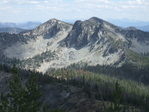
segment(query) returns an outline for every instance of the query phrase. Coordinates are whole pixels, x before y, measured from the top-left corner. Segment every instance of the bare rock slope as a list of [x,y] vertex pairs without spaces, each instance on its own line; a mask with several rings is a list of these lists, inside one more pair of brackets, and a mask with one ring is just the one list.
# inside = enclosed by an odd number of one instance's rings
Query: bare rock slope
[[149,53],[149,33],[138,30],[128,29],[123,29],[110,23],[95,17],[93,17],[88,20],[82,21],[75,21],[74,25],[67,23],[61,21],[56,19],[52,19],[44,23],[33,30],[17,35],[13,36],[9,34],[0,34],[0,39],[1,53],[8,58],[16,58],[21,60],[21,67],[23,64],[23,68],[35,69],[39,71],[44,72],[49,68],[58,68],[65,67],[74,63],[87,63],[90,65],[97,65],[95,64],[108,65],[120,64],[124,62],[126,58],[124,53],[129,49],[135,52],[140,53]]

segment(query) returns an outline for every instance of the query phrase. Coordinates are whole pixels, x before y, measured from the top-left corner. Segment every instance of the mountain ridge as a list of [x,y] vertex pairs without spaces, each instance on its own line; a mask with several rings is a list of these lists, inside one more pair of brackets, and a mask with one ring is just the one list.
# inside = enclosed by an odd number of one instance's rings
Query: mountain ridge
[[11,27],[19,28],[24,29],[29,29],[27,30],[33,29],[40,25],[42,23],[40,22],[32,22],[18,23],[6,22],[2,23],[4,22],[0,22],[0,28]]
[[[32,60],[31,65],[26,64],[24,68],[28,68],[31,67],[30,69],[35,69],[38,71],[45,72],[49,68],[59,68],[66,67],[74,63],[86,63],[90,65],[98,65],[96,64],[105,65],[116,65],[118,66],[125,62],[126,58],[126,51],[129,49],[135,52],[140,53],[149,53],[149,33],[138,30],[128,29],[124,29],[96,17],[93,17],[89,19],[84,21],[77,20],[73,25],[56,19],[55,18],[51,19],[32,30],[20,34],[19,39],[22,35],[23,40],[18,40],[9,46],[6,46],[2,51],[6,57],[13,59],[14,58],[21,60]],[[46,53],[50,53],[55,54],[55,58],[48,57],[50,61],[47,62]],[[38,62],[38,67],[32,68],[31,66]],[[42,58],[39,57],[42,55]],[[4,44],[0,44],[0,46],[2,45]]]
[[[69,40],[71,39],[73,35],[72,43],[73,43],[75,39],[75,43],[79,43],[76,38],[76,36],[77,36],[79,40],[81,37],[79,38],[79,32],[81,35],[82,31],[82,30],[87,34],[89,31],[90,33],[91,34],[87,35],[89,37],[84,37],[87,39],[83,40],[87,42],[83,43],[83,42],[80,44],[84,44],[88,43],[91,39],[95,39],[93,38],[94,36],[99,37],[98,34],[98,32],[101,31],[100,33],[102,34],[100,35],[107,33],[107,31],[105,31],[110,29],[111,31],[111,27],[108,26],[111,26],[117,29],[114,30],[120,29],[118,30],[121,30],[121,28],[112,24],[109,23],[103,20],[96,17],[93,17],[88,20],[84,21],[80,22],[82,21],[76,21],[78,22],[74,23],[74,27],[72,28],[72,32],[75,34],[71,34],[70,33],[66,38]],[[67,44],[68,48],[70,46],[68,42]],[[85,29],[85,27],[87,27],[88,25],[88,28]],[[68,36],[70,35],[71,36],[71,37],[70,37]],[[78,34],[78,35],[74,35],[77,34]],[[92,38],[91,36],[92,34]],[[78,46],[80,46],[79,44]]]
[[17,34],[23,32],[28,30],[12,27],[7,27],[1,28],[0,26],[0,33],[4,33]]

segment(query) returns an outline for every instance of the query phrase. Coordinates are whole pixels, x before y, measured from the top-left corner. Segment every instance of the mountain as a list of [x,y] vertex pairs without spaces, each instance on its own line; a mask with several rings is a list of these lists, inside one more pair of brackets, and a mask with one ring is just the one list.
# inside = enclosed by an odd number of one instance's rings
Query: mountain
[[136,27],[141,26],[145,26],[149,24],[149,21],[144,21],[134,20],[130,20],[126,18],[122,18],[124,19],[110,19],[106,20],[113,24],[123,27],[128,27],[132,26]]
[[140,30],[145,32],[149,32],[149,25],[145,26],[134,26],[136,27],[131,26],[126,28],[126,29],[133,30]]
[[[18,34],[0,33],[0,94],[5,95],[9,90],[8,80],[13,78],[12,72],[20,73],[21,78],[17,77],[21,80],[22,86],[31,76],[31,74],[36,74],[43,95],[40,100],[43,101],[43,105],[46,105],[49,110],[60,108],[67,112],[82,112],[86,111],[90,112],[107,110],[115,108],[119,109],[126,110],[142,112],[148,111],[149,99],[149,74],[149,32],[145,32],[132,27],[126,28],[124,29],[97,17],[93,17],[84,21],[76,21],[73,25],[56,19],[51,19],[32,30],[25,31]],[[11,68],[13,63],[14,64],[22,69]],[[118,106],[112,106],[116,104],[118,103]]]
[[[59,68],[66,67],[72,64],[77,63],[86,63],[89,65],[98,65],[96,64],[105,65],[109,65],[120,66],[127,60],[131,60],[128,53],[132,52],[145,54],[149,53],[149,32],[144,32],[133,28],[125,29],[122,28],[103,20],[96,17],[93,17],[89,19],[84,21],[76,21],[73,25],[56,19],[51,19],[32,30],[22,33],[17,35],[4,33],[0,34],[1,57],[6,58],[1,61],[9,63],[7,62],[17,62],[16,64],[20,67],[28,69],[34,69],[38,71],[45,72],[50,68]],[[19,61],[15,59],[21,60]]]
[[[107,37],[108,38],[109,36],[118,35],[115,32],[110,29],[112,26],[112,29],[117,30],[121,30],[121,28],[113,25],[101,19],[93,17],[93,18],[90,19],[82,22],[81,21],[77,21],[74,25],[71,32],[69,34],[66,38],[67,46],[70,47],[70,46],[81,47],[85,46],[90,43],[94,43],[98,41],[100,41],[100,39],[104,39],[103,40]],[[115,38],[117,38],[116,36]],[[105,38],[102,38],[103,37]]]
[[12,27],[24,29],[33,29],[40,25],[42,23],[38,22],[33,22],[19,23],[12,23],[8,22],[4,23],[0,22],[0,28]]
[[40,25],[42,23],[40,22],[25,22],[27,23],[23,23],[17,24],[18,28],[27,29],[33,29]]
[[140,30],[149,32],[149,25],[145,25],[147,26],[136,26],[136,28],[140,29]]
[[133,27],[143,31],[145,31],[149,32],[149,22],[142,21],[138,21],[126,19],[110,19],[106,20],[114,24],[123,28]]
[[26,31],[27,30],[23,29],[12,27],[2,27],[4,28],[0,28],[0,33],[4,32],[7,33],[5,32],[12,34],[18,34],[18,33]]

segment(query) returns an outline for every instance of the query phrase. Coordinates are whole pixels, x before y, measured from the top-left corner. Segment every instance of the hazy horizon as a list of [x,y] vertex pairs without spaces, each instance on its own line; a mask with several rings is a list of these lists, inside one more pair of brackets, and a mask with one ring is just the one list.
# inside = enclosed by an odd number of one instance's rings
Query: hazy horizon
[[52,18],[56,18],[60,20],[85,20],[90,18],[94,16],[97,17],[101,18],[105,20],[114,19],[124,19],[126,18],[133,21],[149,21],[149,1],[147,0],[42,0],[44,1],[38,0],[1,0],[0,5],[0,16],[1,14],[0,22],[11,22],[20,23],[30,21],[37,21],[44,22]]

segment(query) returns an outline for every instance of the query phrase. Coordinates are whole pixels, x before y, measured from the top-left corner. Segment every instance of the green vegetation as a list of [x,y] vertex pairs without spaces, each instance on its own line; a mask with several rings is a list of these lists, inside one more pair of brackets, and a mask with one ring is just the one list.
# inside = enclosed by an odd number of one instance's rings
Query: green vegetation
[[116,78],[108,76],[101,74],[94,73],[81,70],[65,69],[62,69],[58,70],[54,71],[56,72],[49,73],[50,75],[59,79],[59,82],[63,82],[71,84],[79,87],[84,88],[84,92],[91,98],[95,98],[99,100],[106,101],[113,101],[113,95],[115,86],[115,82],[118,81],[120,86],[121,86],[122,92],[121,104],[126,105],[130,105],[138,107],[136,108],[141,108],[146,109],[149,104],[149,87],[135,81],[127,80],[123,80]]
[[[139,68],[133,64],[131,63],[128,63],[124,64],[120,67],[106,66],[102,65],[90,66],[86,66],[83,68],[81,69],[86,70],[93,72],[106,75],[112,77],[114,77],[120,79],[126,80],[130,80],[131,83],[131,80],[134,81],[145,84],[145,85],[149,85],[149,66],[147,66]],[[76,67],[76,69],[80,69],[78,68]],[[74,64],[73,66],[75,66]]]
[[[2,104],[0,106],[0,111],[3,112],[39,112],[41,108],[42,103],[38,101],[42,94],[41,95],[40,87],[37,83],[37,77],[34,75],[31,76],[31,79],[30,79],[23,85],[21,81],[21,77],[17,70],[18,69],[14,66],[12,69],[13,74],[13,78],[9,80],[9,86],[10,92],[5,96],[2,95]],[[26,87],[23,87],[24,86]]]
[[90,83],[94,84],[105,85],[107,86],[108,85],[114,88],[115,82],[118,81],[119,81],[119,83],[123,89],[123,91],[126,91],[130,93],[136,93],[136,95],[141,95],[145,96],[149,95],[149,86],[145,86],[144,84],[136,82],[136,81],[120,79],[114,77],[108,76],[101,74],[90,72],[82,70],[65,69],[61,69],[57,70],[52,73],[50,73],[50,77],[51,76],[58,78],[59,80],[63,80],[70,81],[75,79],[76,80],[80,80],[80,85],[78,83],[78,86],[80,86],[86,83],[92,82]]
[[124,105],[122,105],[120,104],[122,96],[122,90],[119,83],[118,82],[117,80],[115,84],[115,89],[113,93],[113,102],[111,102],[111,104],[108,108],[106,104],[104,107],[104,112],[129,112],[127,111],[132,112],[139,112],[139,110],[133,107],[128,106]]
[[[66,69],[51,70],[44,75],[39,73],[35,73],[37,77],[38,83],[43,86],[47,84],[60,83],[66,85],[72,85],[81,88],[86,94],[89,98],[99,100],[105,102],[109,102],[109,103],[105,103],[105,107],[106,111],[104,112],[120,112],[120,110],[126,111],[124,110],[131,110],[132,112],[136,112],[138,111],[134,111],[138,109],[142,112],[148,112],[149,110],[148,106],[149,104],[149,88],[148,84],[144,85],[145,84],[135,81],[136,80],[123,79],[119,77],[114,76],[106,75],[102,73],[98,73],[90,72],[85,70],[77,69],[72,69],[64,68]],[[21,77],[33,77],[30,75],[25,75],[29,73],[28,72],[32,73],[32,71],[25,71],[19,70],[19,73],[22,73]],[[7,70],[7,72],[11,72],[10,68],[6,66],[0,66],[1,71],[2,70]],[[112,68],[104,66],[107,70]],[[102,65],[101,68],[97,68],[104,71],[105,69],[102,69]],[[54,111],[58,110],[60,112],[62,111],[57,109],[52,111]],[[2,104],[6,106],[7,103]],[[20,89],[21,87],[24,92],[24,90],[20,85]],[[135,71],[136,70],[132,68],[132,70],[134,70]],[[20,91],[18,88],[18,92],[20,92]],[[18,104],[22,105],[21,103]],[[109,105],[110,104],[110,106],[106,106]]]
[[47,52],[43,52],[42,54],[34,56],[33,58],[29,58],[25,60],[19,62],[17,65],[18,66],[22,68],[25,68],[32,69],[32,70],[37,68],[40,67],[41,63],[46,62],[48,62],[52,60],[57,57],[55,53],[50,51],[45,51]]
[[114,48],[128,48],[128,46],[127,42],[125,42],[120,39],[116,40],[112,37],[109,37],[108,39],[111,43]]
[[30,75],[28,80],[24,82],[22,82],[22,78],[21,74],[19,74],[18,70],[14,65],[12,69],[13,76],[9,81],[9,93],[8,93],[5,95],[2,94],[1,97],[0,108],[0,112],[64,112],[60,109],[55,109],[51,111],[48,111],[46,107],[47,106],[43,106],[41,101],[39,101],[39,100],[42,95],[40,88],[40,85],[38,84],[38,80],[36,75],[34,74]]
[[108,112],[118,112],[122,111],[122,105],[121,107],[120,102],[122,95],[122,91],[120,86],[118,82],[116,82],[115,85],[115,91],[113,93],[113,103],[111,103],[111,106],[107,109],[105,105],[105,111]]
[[6,64],[8,66],[12,66],[14,64],[19,68],[34,70],[42,65],[40,64],[46,62],[50,62],[50,61],[57,58],[57,56],[55,52],[47,51],[45,52],[42,53],[42,54],[34,56],[34,57],[23,60],[22,61],[18,59],[14,58],[11,58],[13,59],[7,57],[3,55],[0,55],[0,64]]
[[129,59],[129,62],[134,64],[140,68],[142,67],[149,66],[149,55],[147,54],[140,54],[135,52],[131,50],[128,50],[126,54]]

